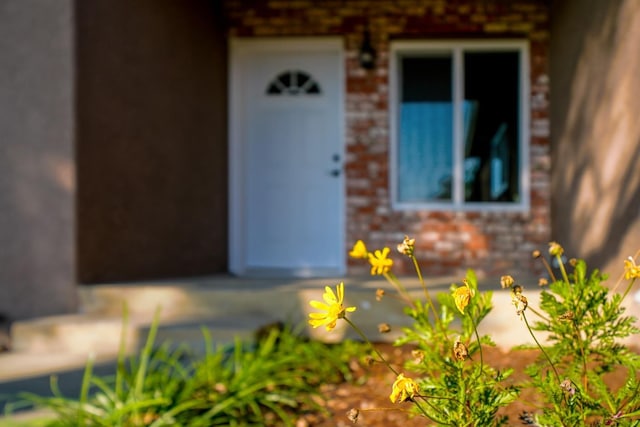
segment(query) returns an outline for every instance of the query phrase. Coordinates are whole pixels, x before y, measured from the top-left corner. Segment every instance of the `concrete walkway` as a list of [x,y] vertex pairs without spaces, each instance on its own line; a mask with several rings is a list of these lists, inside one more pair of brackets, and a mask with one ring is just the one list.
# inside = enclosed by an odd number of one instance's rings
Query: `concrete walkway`
[[[304,325],[310,310],[308,300],[321,300],[325,284],[333,287],[341,281],[345,282],[346,304],[358,307],[350,317],[372,341],[395,339],[401,332],[400,328],[411,324],[411,319],[403,313],[404,305],[396,298],[390,285],[382,277],[310,279],[250,279],[221,276],[142,283],[83,286],[78,287],[81,302],[79,314],[49,317],[14,323],[12,330],[14,351],[0,354],[0,394],[4,393],[1,384],[15,384],[14,388],[22,386],[30,378],[43,380],[53,373],[72,372],[82,368],[90,356],[98,363],[110,364],[117,355],[123,329],[123,307],[127,307],[130,319],[124,331],[129,353],[141,347],[156,310],[160,309],[160,328],[156,342],[188,343],[195,351],[204,349],[201,327],[208,328],[215,343],[224,344],[232,342],[234,338],[251,339],[255,331],[262,326],[278,321]],[[500,289],[498,278],[480,280],[480,291],[493,290],[494,309],[479,327],[481,334],[489,334],[500,347],[507,348],[522,344],[531,344],[532,340],[524,325],[518,318],[510,301],[509,292]],[[328,341],[358,337],[342,323],[328,335],[323,328],[306,330],[312,337]],[[439,292],[449,292],[450,283],[461,283],[461,278],[426,279],[432,298]],[[531,306],[537,307],[539,299],[538,281],[531,278],[520,281]],[[416,278],[402,279],[403,284],[414,298],[424,298],[423,290]],[[629,298],[625,302],[630,313],[640,318],[640,304]],[[378,333],[377,325],[383,322],[392,325],[392,333],[383,335]],[[375,290],[379,288],[387,289],[387,294],[380,303],[375,300]]]

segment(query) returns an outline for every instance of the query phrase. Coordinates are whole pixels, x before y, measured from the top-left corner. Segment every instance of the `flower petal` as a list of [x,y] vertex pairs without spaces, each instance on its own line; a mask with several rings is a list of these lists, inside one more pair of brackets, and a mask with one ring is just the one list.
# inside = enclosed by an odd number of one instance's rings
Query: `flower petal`
[[367,258],[368,252],[366,248],[366,246],[362,240],[358,240],[354,245],[353,249],[349,253],[350,256],[354,258]]
[[344,297],[344,283],[342,282],[339,284],[338,284],[336,288],[337,292],[337,302],[338,304],[342,304]]
[[333,330],[336,326],[336,320],[334,320],[332,321],[326,325],[326,330],[329,331]]
[[325,287],[325,292],[323,295],[323,299],[329,304],[333,304],[338,303],[338,300],[333,290],[328,286]]
[[309,313],[309,317],[312,319],[323,319],[327,318],[327,314],[325,313]]
[[321,326],[325,324],[326,322],[317,321],[309,320],[309,323],[314,329]]
[[310,306],[312,306],[312,307],[320,310],[327,311],[329,310],[329,306],[327,304],[317,301],[314,300],[309,302]]

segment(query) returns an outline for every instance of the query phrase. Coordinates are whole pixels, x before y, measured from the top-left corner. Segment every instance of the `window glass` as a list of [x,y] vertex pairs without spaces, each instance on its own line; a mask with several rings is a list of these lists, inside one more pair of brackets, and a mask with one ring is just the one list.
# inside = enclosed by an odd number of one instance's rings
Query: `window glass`
[[285,71],[280,74],[268,84],[266,91],[266,95],[282,95],[286,94],[291,95],[308,94],[317,95],[321,93],[320,87],[316,81],[311,77],[309,73],[302,71]]
[[446,201],[451,200],[452,188],[453,147],[451,143],[453,136],[452,67],[451,54],[435,56],[404,57],[401,61],[399,124],[399,142],[397,152],[398,165],[397,194],[400,202],[417,202],[437,200]]
[[465,52],[464,57],[464,166],[465,202],[513,202],[519,200],[519,153],[518,116],[519,110],[518,87],[519,67],[518,52]]

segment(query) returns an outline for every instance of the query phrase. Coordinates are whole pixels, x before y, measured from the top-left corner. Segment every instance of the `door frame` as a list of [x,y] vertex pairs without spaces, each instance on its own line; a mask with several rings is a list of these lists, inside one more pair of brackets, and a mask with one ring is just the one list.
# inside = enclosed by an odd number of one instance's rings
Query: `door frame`
[[[244,115],[243,95],[244,85],[242,84],[245,71],[243,64],[246,57],[250,57],[257,52],[334,52],[338,54],[338,92],[337,107],[339,112],[338,133],[340,138],[341,156],[344,166],[345,154],[345,122],[344,107],[345,85],[343,40],[338,37],[316,37],[312,38],[231,38],[229,42],[229,91],[228,96],[229,160],[229,235],[228,247],[229,253],[229,272],[238,275],[248,275],[246,255],[245,186],[246,168],[244,167],[247,154],[245,146],[246,137],[243,124],[247,121]],[[338,235],[340,240],[336,245],[336,249],[344,253],[345,229],[345,175],[338,199],[337,214],[339,218],[340,229]],[[346,271],[346,256],[341,256],[336,274],[341,275]]]

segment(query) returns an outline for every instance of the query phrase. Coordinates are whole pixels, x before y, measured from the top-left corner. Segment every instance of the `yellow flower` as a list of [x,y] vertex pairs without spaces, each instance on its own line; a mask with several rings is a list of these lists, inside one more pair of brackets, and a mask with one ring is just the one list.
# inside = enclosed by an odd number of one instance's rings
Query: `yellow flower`
[[393,260],[387,258],[390,251],[389,247],[385,247],[382,251],[376,250],[374,254],[369,253],[368,255],[369,261],[372,267],[371,270],[371,275],[381,275],[387,273],[390,269],[393,264]]
[[336,293],[328,286],[325,287],[325,292],[323,295],[324,303],[317,301],[310,301],[310,305],[315,308],[326,312],[324,313],[310,313],[309,316],[310,317],[309,324],[314,328],[325,325],[327,332],[335,328],[337,320],[345,317],[346,312],[352,312],[356,310],[356,307],[343,307],[344,293],[344,285],[342,282],[336,286]]
[[633,279],[640,278],[640,266],[636,265],[635,261],[634,261],[633,257],[629,256],[627,260],[624,260],[624,269],[625,279],[630,280],[628,279]]
[[465,282],[464,286],[459,287],[454,291],[453,296],[455,304],[459,311],[464,315],[464,309],[469,305],[470,301],[473,296],[473,290],[469,287],[467,283]]
[[397,378],[392,387],[392,392],[390,396],[391,403],[403,402],[414,397],[419,391],[419,386],[413,379],[404,377],[404,374],[399,374]]
[[549,254],[552,256],[560,256],[564,253],[564,249],[563,248],[559,243],[555,242],[550,242],[549,245]]
[[362,240],[358,240],[355,244],[353,248],[349,253],[350,256],[354,258],[363,259],[367,259],[369,254],[367,250],[366,246]]

